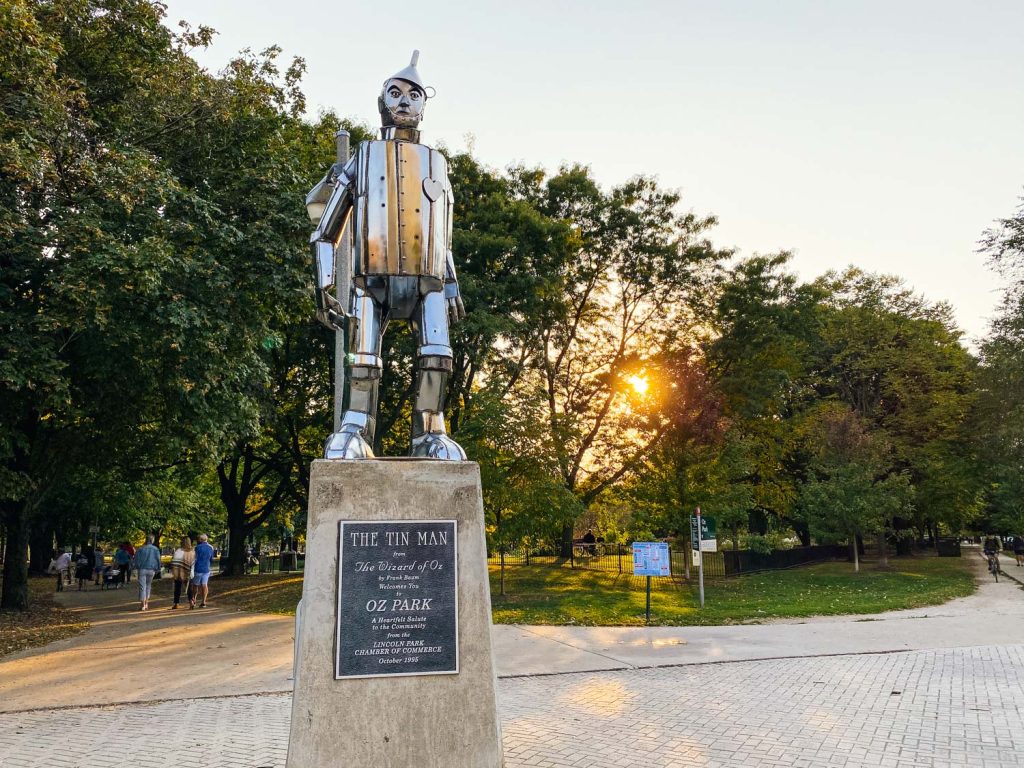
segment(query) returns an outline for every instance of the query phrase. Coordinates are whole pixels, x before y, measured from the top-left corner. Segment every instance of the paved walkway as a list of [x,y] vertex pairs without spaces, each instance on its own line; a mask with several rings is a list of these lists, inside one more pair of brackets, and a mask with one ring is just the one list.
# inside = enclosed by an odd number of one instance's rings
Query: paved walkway
[[[217,607],[215,596],[207,610],[169,610],[169,580],[159,580],[149,613],[138,613],[134,589],[61,593],[62,602],[89,620],[93,627],[79,636],[0,660],[0,712],[79,705],[291,691],[292,682],[293,618],[241,612]],[[1024,640],[1024,595],[1013,580],[992,581],[980,556],[973,560],[980,587],[974,595],[939,606],[867,616],[829,617],[754,625],[707,627],[600,628],[541,626],[495,626],[492,634],[499,677],[640,668],[814,655],[872,653],[1015,643]],[[1010,575],[1023,570],[1009,560],[1003,566]],[[977,616],[1000,616],[999,622],[978,622]]]
[[[841,766],[848,768],[896,768],[953,767],[1017,768],[1024,764],[1020,741],[1024,726],[1024,645],[740,663],[506,679],[498,683],[507,768],[647,768],[803,768]],[[291,703],[288,693],[96,708],[0,715],[0,764],[7,768],[87,768],[124,762],[147,768],[284,768]]]
[[[1015,580],[991,581],[979,556],[976,561],[980,589],[974,596],[933,608],[887,614],[734,627],[642,628],[495,627],[507,766],[822,766],[1024,766],[1024,749],[1014,747],[1024,730],[1024,591]],[[199,768],[284,766],[290,704],[292,619],[224,611],[168,611],[161,583],[150,613],[132,612],[134,592],[64,593],[64,602],[94,622],[88,633],[0,661],[0,723],[0,767],[90,766],[132,753],[136,766],[187,765]]]
[[1024,565],[1017,566],[1015,557],[1000,554],[1001,572],[1012,580],[1024,585]]
[[81,635],[0,659],[0,711],[110,703],[291,690],[293,618],[231,611],[215,608],[169,611],[171,580],[163,578],[156,583],[150,612],[139,613],[135,582],[119,590],[66,591],[57,595],[61,602],[92,623],[89,629]]

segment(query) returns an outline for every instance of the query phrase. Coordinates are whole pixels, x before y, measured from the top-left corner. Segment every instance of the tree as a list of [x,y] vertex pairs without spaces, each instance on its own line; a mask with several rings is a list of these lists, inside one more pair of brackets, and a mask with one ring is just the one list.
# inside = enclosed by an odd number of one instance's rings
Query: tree
[[546,443],[550,438],[543,427],[541,399],[520,403],[514,401],[515,391],[503,399],[486,390],[476,395],[471,417],[465,420],[460,433],[470,458],[480,463],[489,547],[500,552],[524,547],[529,548],[557,543],[563,526],[577,517],[581,510],[578,499],[561,484],[557,469],[552,460],[555,451]]
[[855,412],[841,404],[823,403],[809,415],[805,425],[807,448],[812,457],[807,481],[799,487],[798,506],[812,533],[821,540],[848,539],[853,551],[855,570],[859,570],[859,553],[856,538],[872,533],[881,535],[892,526],[893,519],[909,506],[912,491],[907,474],[892,474],[886,457],[887,447],[875,436],[870,433],[867,426]]
[[[677,212],[679,194],[662,191],[652,179],[637,178],[606,193],[601,191],[585,168],[571,167],[546,180],[540,173],[517,173],[516,184],[519,193],[548,217],[568,222],[577,238],[569,257],[551,263],[557,290],[543,296],[528,348],[513,350],[529,362],[522,385],[543,391],[546,403],[545,422],[551,436],[562,484],[586,507],[605,490],[638,468],[666,433],[671,423],[654,408],[632,395],[631,376],[643,381],[650,371],[657,380],[656,361],[684,343],[695,322],[694,306],[705,287],[708,266],[721,256],[704,236],[715,220]],[[572,527],[563,528],[563,555],[571,544]]]
[[[802,284],[787,268],[792,255],[784,252],[742,260],[720,278],[711,321],[715,336],[704,345],[710,376],[722,399],[722,413],[728,424],[730,465],[743,473],[732,480],[743,484],[750,496],[747,526],[753,534],[767,534],[770,519],[792,526],[805,545],[810,544],[810,533],[799,516],[792,515],[799,484],[805,476],[805,459],[800,455],[797,436],[800,417],[816,398],[817,355],[821,345],[822,303],[828,292],[819,284]],[[733,520],[734,539],[741,528],[739,520]]]
[[[914,514],[894,520],[896,532],[929,532],[934,542],[940,524],[954,534],[977,512],[980,489],[967,420],[975,399],[974,360],[962,344],[949,305],[928,303],[896,277],[871,275],[852,268],[841,275],[826,276],[830,297],[822,334],[820,396],[840,399],[868,424],[868,429],[891,447],[889,475],[906,474],[914,489]],[[906,547],[902,536],[896,543],[901,551]]]
[[979,399],[974,421],[976,446],[985,468],[987,513],[990,530],[1019,535],[1024,528],[1024,378],[1024,203],[1011,218],[999,220],[983,237],[982,248],[990,257],[992,264],[1007,282],[990,334],[981,347],[981,365],[979,373]]
[[[155,70],[148,51],[154,43],[175,58],[170,36],[159,24],[159,15],[149,5],[70,3],[57,10],[49,4],[24,0],[3,5],[0,77],[4,107],[0,135],[6,158],[0,182],[0,228],[4,245],[0,295],[0,457],[3,461],[0,495],[8,541],[0,609],[26,608],[25,559],[30,527],[71,468],[97,464],[107,470],[130,471],[170,441],[169,435],[125,430],[129,424],[155,424],[156,399],[141,396],[169,359],[159,344],[160,328],[153,301],[174,271],[169,252],[170,227],[160,212],[183,194],[149,156],[120,140],[134,127],[130,113],[115,121],[102,103],[125,85],[124,69],[144,79]],[[103,37],[121,39],[116,55],[110,55],[99,95],[96,80],[82,80],[76,53],[88,43],[103,47]]]
[[749,459],[736,431],[730,432],[730,422],[722,413],[721,396],[711,379],[699,347],[683,347],[666,359],[660,367],[666,381],[655,385],[669,394],[657,406],[672,423],[665,436],[634,476],[624,481],[621,491],[613,497],[615,504],[625,503],[631,511],[631,522],[634,534],[642,532],[664,535],[671,533],[688,535],[689,519],[695,507],[700,506],[704,513],[715,517],[720,528],[731,533],[735,546],[741,528],[745,528],[753,499],[752,489],[746,479],[750,471]]
[[130,483],[217,450],[255,423],[258,405],[251,396],[252,384],[267,374],[260,351],[269,323],[262,298],[281,276],[273,253],[252,245],[274,228],[277,198],[249,200],[267,220],[243,217],[245,206],[227,210],[222,203],[253,185],[245,138],[267,115],[302,109],[295,87],[302,65],[290,67],[281,86],[271,85],[273,50],[263,59],[250,57],[219,79],[204,73],[188,55],[188,48],[208,42],[210,29],[172,33],[162,24],[163,6],[139,0],[71,0],[58,6],[38,0],[5,3],[0,80],[5,107],[0,132],[6,159],[0,181],[0,230],[4,246],[0,294],[0,457],[3,463],[0,496],[8,542],[0,609],[23,609],[27,604],[25,561],[29,532],[40,511],[72,473],[89,467],[97,474]]

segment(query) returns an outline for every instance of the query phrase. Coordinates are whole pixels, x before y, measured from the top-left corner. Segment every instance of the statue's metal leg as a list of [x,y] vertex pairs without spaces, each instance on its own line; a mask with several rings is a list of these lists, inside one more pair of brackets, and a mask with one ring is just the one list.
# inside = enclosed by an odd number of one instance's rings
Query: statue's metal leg
[[425,295],[420,302],[414,324],[419,340],[419,347],[417,352],[415,400],[413,407],[411,456],[449,460],[466,460],[466,455],[462,448],[447,435],[443,411],[447,381],[452,367],[452,352],[449,339],[447,307],[443,291],[435,291]]
[[381,305],[362,289],[356,288],[354,302],[355,330],[349,346],[348,375],[348,406],[343,415],[339,431],[332,434],[328,440],[325,449],[325,459],[360,459],[373,458],[372,445],[374,436],[378,386],[382,368],[381,353],[381,341],[386,319]]

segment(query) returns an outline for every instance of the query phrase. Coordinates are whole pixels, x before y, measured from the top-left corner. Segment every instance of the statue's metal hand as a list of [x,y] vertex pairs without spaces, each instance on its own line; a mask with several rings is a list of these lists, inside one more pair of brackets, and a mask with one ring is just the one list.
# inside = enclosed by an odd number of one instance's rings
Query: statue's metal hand
[[319,322],[331,329],[344,329],[348,316],[345,309],[335,296],[326,289],[317,289],[317,309],[316,316]]
[[449,247],[446,257],[444,292],[447,306],[450,325],[453,325],[467,316],[461,296],[461,292],[455,270],[452,252]]
[[465,318],[466,314],[464,305],[460,295],[456,295],[446,299],[450,324],[454,325],[461,320]]

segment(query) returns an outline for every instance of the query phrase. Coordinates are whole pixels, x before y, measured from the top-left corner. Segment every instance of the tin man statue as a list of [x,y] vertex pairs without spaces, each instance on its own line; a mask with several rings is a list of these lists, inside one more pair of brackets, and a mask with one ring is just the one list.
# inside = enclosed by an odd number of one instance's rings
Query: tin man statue
[[[414,51],[410,65],[385,81],[377,105],[382,119],[381,140],[363,141],[348,164],[333,166],[306,198],[307,211],[317,227],[311,238],[316,274],[317,317],[332,330],[349,324],[348,403],[339,428],[326,442],[325,457],[329,459],[371,459],[380,379],[382,336],[390,319],[409,320],[418,339],[410,456],[449,460],[466,460],[463,449],[447,435],[443,410],[447,380],[453,364],[448,325],[465,317],[451,252],[453,197],[444,156],[420,142],[419,126],[428,92],[417,69],[419,51]],[[352,218],[354,230],[349,295],[334,295],[337,245]]]

